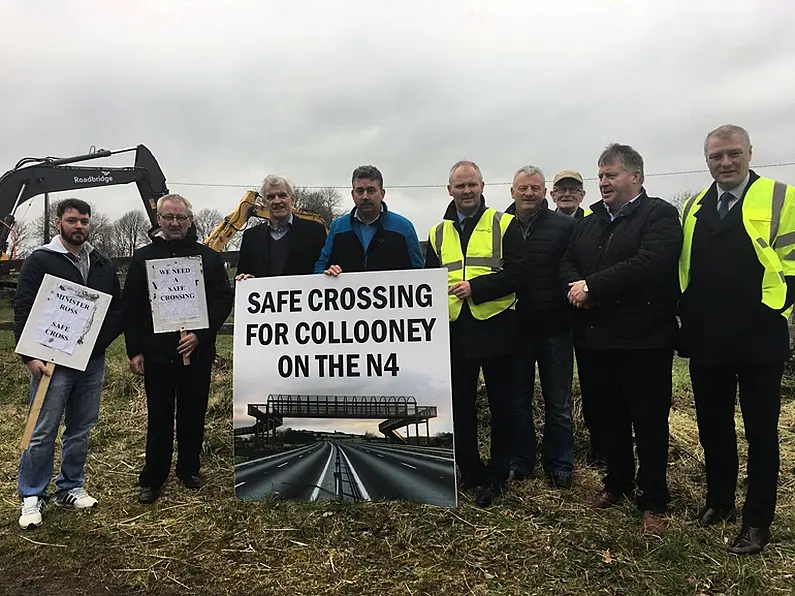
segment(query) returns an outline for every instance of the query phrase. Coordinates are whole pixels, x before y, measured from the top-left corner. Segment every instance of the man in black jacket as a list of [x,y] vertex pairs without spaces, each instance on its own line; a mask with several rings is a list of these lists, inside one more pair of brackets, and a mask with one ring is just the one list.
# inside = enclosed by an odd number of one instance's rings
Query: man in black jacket
[[[175,399],[178,452],[176,474],[187,488],[198,489],[203,485],[199,472],[212,365],[215,355],[217,334],[233,307],[234,296],[221,256],[210,248],[197,242],[196,230],[192,223],[191,205],[183,196],[172,194],[160,198],[157,205],[159,226],[149,231],[152,243],[136,250],[131,261],[124,287],[124,328],[127,352],[133,373],[143,375],[147,397],[148,421],[145,465],[139,477],[141,503],[152,503],[159,497],[161,488],[169,474],[172,460]],[[146,264],[146,260],[201,255],[210,328],[189,332],[181,340],[179,332],[154,334],[149,297]],[[188,365],[183,364],[183,356],[191,357]]]
[[[456,460],[462,475],[461,490],[482,487],[476,497],[477,506],[488,506],[502,490],[508,477],[515,433],[513,426],[516,385],[516,294],[527,274],[521,230],[514,217],[486,207],[482,192],[484,184],[480,169],[473,162],[464,161],[454,164],[449,176],[448,192],[453,198],[442,220],[431,229],[425,263],[426,268],[446,267],[448,271],[448,301],[450,317],[451,374]],[[483,466],[478,451],[476,398],[481,367],[484,375],[491,413],[491,457],[488,467]]]
[[321,223],[294,216],[292,210],[295,193],[292,183],[284,176],[268,175],[263,182],[260,191],[269,214],[267,223],[247,229],[243,234],[240,249],[236,280],[262,277],[300,275],[312,274],[326,239],[326,229]]
[[607,435],[607,473],[603,490],[594,501],[597,507],[609,507],[633,493],[635,482],[635,463],[633,449],[633,427],[638,450],[637,505],[643,512],[642,531],[656,535],[665,529],[664,515],[670,498],[667,486],[668,422],[672,393],[672,361],[677,332],[678,262],[683,237],[676,208],[664,200],[648,196],[643,187],[643,158],[628,145],[611,144],[598,160],[601,201],[592,206],[593,214],[580,220],[575,229],[561,264],[562,281],[569,284],[568,300],[578,309],[574,312],[574,340],[580,351],[579,371],[583,402],[589,401],[604,414],[603,424]]
[[[39,247],[23,261],[13,302],[15,341],[19,342],[45,273],[112,295],[112,299],[85,371],[81,371],[62,366],[56,367],[28,447],[19,458],[18,493],[23,502],[19,524],[24,529],[40,526],[45,506],[49,499],[46,489],[51,479],[54,462],[54,446],[62,417],[65,425],[62,439],[60,472],[55,482],[55,505],[75,509],[92,508],[98,501],[84,490],[84,473],[90,431],[98,421],[101,391],[104,379],[106,349],[121,333],[122,296],[115,265],[89,243],[91,209],[87,203],[78,199],[67,199],[57,204],[55,225],[59,232],[49,244]],[[31,374],[30,397],[32,401],[42,375],[49,374],[42,360],[21,356]]]
[[514,201],[505,211],[515,215],[523,235],[528,273],[526,280],[518,295],[519,333],[517,411],[517,451],[511,466],[515,478],[532,475],[536,459],[536,442],[533,412],[536,362],[538,367],[545,408],[542,454],[542,464],[551,487],[570,488],[574,463],[572,411],[573,344],[569,318],[569,306],[565,299],[558,272],[561,258],[567,248],[569,239],[576,222],[574,218],[548,209],[545,178],[542,171],[534,166],[524,166],[515,173],[511,190]]

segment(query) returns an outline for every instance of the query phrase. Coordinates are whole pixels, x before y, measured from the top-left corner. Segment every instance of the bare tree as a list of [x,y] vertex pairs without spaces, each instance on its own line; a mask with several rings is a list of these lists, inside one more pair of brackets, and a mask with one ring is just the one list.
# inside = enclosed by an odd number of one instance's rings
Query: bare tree
[[673,194],[668,200],[671,204],[675,206],[681,213],[682,209],[688,200],[692,197],[697,195],[700,191],[685,190],[679,191]]
[[92,215],[90,219],[89,242],[104,255],[110,257],[116,256],[115,251],[114,224],[108,215],[104,213],[96,212],[92,209]]
[[20,220],[15,223],[9,235],[8,255],[12,259],[24,259],[39,244],[36,240],[32,233],[33,225],[31,221]]
[[150,226],[150,223],[144,214],[138,210],[131,210],[122,215],[113,225],[113,243],[115,255],[121,257],[132,256],[136,248],[145,244],[148,242],[147,232]]
[[224,216],[216,209],[203,208],[193,216],[193,223],[196,229],[199,241],[203,242],[210,234],[223,220]]
[[342,206],[342,197],[336,189],[328,187],[310,190],[304,187],[295,188],[295,192],[294,207],[317,214],[328,224],[329,224],[337,217],[345,213],[345,209]]

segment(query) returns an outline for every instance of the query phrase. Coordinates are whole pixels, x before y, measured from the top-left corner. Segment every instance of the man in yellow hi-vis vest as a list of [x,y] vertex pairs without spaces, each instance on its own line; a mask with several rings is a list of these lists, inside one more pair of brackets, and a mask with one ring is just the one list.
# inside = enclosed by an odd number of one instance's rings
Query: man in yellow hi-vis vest
[[707,135],[704,148],[706,161],[715,182],[685,203],[682,209],[684,241],[680,259],[681,315],[680,356],[690,357],[690,373],[695,401],[700,438],[705,454],[707,488],[706,503],[696,522],[701,527],[735,518],[735,493],[739,466],[734,421],[737,387],[748,441],[748,492],[742,512],[742,528],[729,550],[736,555],[760,553],[768,542],[775,509],[779,468],[778,423],[780,408],[780,390],[784,364],[789,356],[788,312],[795,298],[795,188],[758,175],[749,168],[752,149],[748,133],[739,126],[723,125]]
[[[484,181],[480,170],[474,162],[462,161],[455,164],[449,174],[448,192],[453,198],[442,221],[431,228],[425,263],[426,268],[444,267],[448,269],[451,373],[456,458],[462,477],[461,490],[479,488],[476,500],[477,506],[488,506],[505,486],[514,449],[513,413],[517,383],[516,362],[517,321],[516,292],[527,278],[522,231],[514,217],[487,207],[483,196]],[[491,455],[489,465],[484,467],[478,451],[476,398],[481,367],[484,375],[491,413]]]

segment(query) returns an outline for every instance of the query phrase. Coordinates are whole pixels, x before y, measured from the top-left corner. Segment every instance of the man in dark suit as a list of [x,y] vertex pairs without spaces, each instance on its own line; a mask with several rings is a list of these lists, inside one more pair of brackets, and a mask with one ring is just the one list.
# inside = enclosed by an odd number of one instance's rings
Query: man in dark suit
[[742,528],[728,551],[739,556],[760,553],[768,542],[776,504],[779,465],[778,423],[781,401],[781,381],[789,350],[788,315],[795,300],[795,187],[756,174],[749,168],[752,150],[748,133],[741,127],[726,124],[708,134],[703,149],[714,183],[683,205],[682,216],[685,241],[680,260],[680,282],[683,293],[679,308],[682,323],[679,355],[690,358],[690,368],[700,439],[705,455],[707,489],[706,502],[696,521],[700,527],[731,520],[736,516],[735,495],[739,465],[735,427],[735,407],[738,389],[748,448],[748,490],[742,513]]
[[326,229],[321,223],[293,216],[292,210],[295,193],[292,183],[286,177],[275,175],[268,175],[263,182],[260,193],[264,200],[269,216],[267,223],[250,228],[245,231],[242,237],[236,281],[257,277],[300,275],[311,274],[326,241]]

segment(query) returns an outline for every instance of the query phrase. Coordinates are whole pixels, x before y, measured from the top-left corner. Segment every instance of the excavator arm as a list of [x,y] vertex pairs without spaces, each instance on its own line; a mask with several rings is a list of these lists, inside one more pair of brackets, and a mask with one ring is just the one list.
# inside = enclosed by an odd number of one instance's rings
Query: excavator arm
[[[164,175],[158,163],[150,151],[143,144],[131,148],[112,151],[103,149],[68,158],[25,158],[0,178],[0,260],[7,260],[8,238],[15,222],[14,214],[20,205],[34,197],[45,193],[135,183],[143,201],[145,210],[153,228],[157,224],[156,203],[159,198],[169,193]],[[222,251],[236,234],[244,229],[252,216],[267,219],[268,215],[267,209],[258,200],[259,196],[256,191],[247,191],[236,207],[212,232],[203,242],[218,252]],[[67,165],[133,151],[135,152],[135,162],[133,167],[104,167]],[[293,215],[322,223],[328,231],[328,225],[320,215],[293,207]]]
[[[204,243],[216,251],[221,252],[236,234],[245,228],[251,216],[268,220],[268,210],[258,201],[259,195],[256,191],[251,190],[246,192],[236,207],[208,236]],[[316,221],[323,224],[328,232],[328,225],[323,218],[314,213],[293,207],[292,211],[294,216]]]
[[[135,183],[142,198],[147,215],[153,226],[157,225],[156,210],[157,199],[168,194],[165,176],[151,152],[143,144],[135,147],[113,151],[103,149],[86,154],[67,158],[25,158],[0,178],[0,260],[7,260],[8,238],[15,222],[14,214],[19,206],[34,197],[45,193]],[[135,162],[133,167],[110,167],[74,166],[66,165],[135,151]]]

